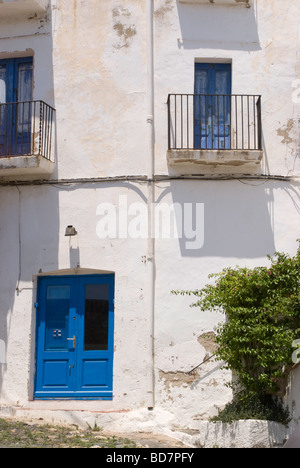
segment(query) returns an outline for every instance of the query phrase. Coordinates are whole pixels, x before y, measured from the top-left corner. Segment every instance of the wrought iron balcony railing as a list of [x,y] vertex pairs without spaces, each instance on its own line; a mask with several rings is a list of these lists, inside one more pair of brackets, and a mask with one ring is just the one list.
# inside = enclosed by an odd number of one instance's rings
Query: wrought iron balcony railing
[[0,158],[6,157],[23,156],[41,156],[49,160],[53,161],[55,120],[55,109],[42,101],[28,101],[24,102],[4,103],[0,104]]
[[168,99],[168,148],[176,150],[184,149],[215,150],[262,150],[261,95],[221,95],[169,94]]

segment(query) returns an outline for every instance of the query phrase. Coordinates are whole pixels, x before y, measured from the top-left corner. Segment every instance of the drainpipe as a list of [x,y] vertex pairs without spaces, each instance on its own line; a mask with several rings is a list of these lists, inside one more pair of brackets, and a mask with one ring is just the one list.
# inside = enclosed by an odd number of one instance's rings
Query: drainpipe
[[154,50],[153,27],[153,0],[147,0],[147,87],[148,93],[147,116],[147,137],[148,169],[147,173],[148,203],[148,253],[147,257],[148,277],[149,288],[148,319],[149,328],[148,331],[149,342],[148,343],[149,351],[147,371],[148,379],[148,409],[152,410],[155,404],[154,393],[155,382],[154,377],[154,328],[155,302],[155,258],[154,229],[154,163]]

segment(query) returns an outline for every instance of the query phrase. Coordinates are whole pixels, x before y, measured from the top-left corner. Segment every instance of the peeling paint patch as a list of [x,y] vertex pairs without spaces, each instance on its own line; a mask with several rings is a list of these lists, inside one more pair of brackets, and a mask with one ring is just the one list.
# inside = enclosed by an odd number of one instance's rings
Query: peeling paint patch
[[281,142],[282,144],[286,144],[287,145],[295,143],[298,139],[293,138],[293,132],[295,131],[294,126],[296,122],[292,119],[289,119],[286,125],[278,129],[277,130],[277,135],[283,138]]
[[119,49],[122,48],[129,48],[131,44],[130,43],[130,39],[134,37],[137,33],[135,27],[131,26],[127,27],[122,24],[122,23],[119,22],[114,25],[114,29],[122,40],[122,43],[118,43],[118,44],[114,46]]
[[160,379],[165,381],[164,382],[165,386],[168,392],[170,392],[170,385],[178,387],[185,386],[185,387],[189,386],[199,377],[197,372],[195,370],[193,373],[177,372],[165,372],[160,370],[159,373]]
[[113,28],[119,39],[118,42],[114,43],[113,47],[116,49],[129,48],[132,44],[132,40],[137,34],[136,28],[134,24],[125,24],[131,16],[130,11],[126,8],[120,6],[113,9],[112,13],[114,24]]
[[130,11],[128,9],[121,6],[117,7],[112,10],[113,17],[117,17],[121,16],[130,17],[131,15]]
[[198,341],[200,345],[202,345],[205,349],[207,351],[210,353],[214,354],[216,351],[218,347],[217,343],[216,342],[216,336],[214,332],[209,332],[203,334],[198,337]]

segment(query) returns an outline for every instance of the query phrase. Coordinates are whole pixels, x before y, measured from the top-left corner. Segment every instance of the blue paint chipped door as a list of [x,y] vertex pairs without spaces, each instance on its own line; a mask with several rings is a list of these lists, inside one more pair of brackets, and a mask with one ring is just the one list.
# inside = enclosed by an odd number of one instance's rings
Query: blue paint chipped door
[[31,56],[26,58],[17,58],[0,60],[0,156],[14,156],[30,154],[31,148],[31,130],[32,108],[30,103],[33,96],[33,61]]
[[194,149],[230,149],[231,145],[231,64],[195,63],[195,70],[194,110]]
[[37,329],[35,399],[58,399],[62,398],[79,399],[112,399],[113,371],[114,300],[114,275],[88,275],[82,276],[43,277],[38,280],[37,317]]

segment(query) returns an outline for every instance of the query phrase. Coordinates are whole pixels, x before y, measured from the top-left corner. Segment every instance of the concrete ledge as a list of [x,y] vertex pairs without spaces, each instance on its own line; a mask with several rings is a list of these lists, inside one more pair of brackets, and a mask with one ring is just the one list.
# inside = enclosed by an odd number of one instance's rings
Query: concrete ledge
[[5,180],[13,180],[17,178],[24,179],[29,179],[33,177],[43,177],[50,176],[53,172],[55,164],[51,161],[41,156],[31,155],[33,156],[24,156],[2,157],[0,159],[0,179]]
[[251,4],[251,0],[177,0],[180,2],[178,3],[199,4],[204,4],[209,5],[207,4],[214,5],[235,5],[233,6],[241,5],[245,6],[250,9]]
[[217,165],[241,166],[244,164],[248,164],[259,165],[263,155],[263,151],[255,150],[194,150],[196,149],[180,150],[172,149],[167,151],[167,160],[170,165],[187,164]]
[[287,428],[281,424],[269,421],[253,420],[243,420],[230,423],[200,421],[198,430],[194,431],[193,435],[180,432],[173,432],[173,437],[177,438],[187,445],[200,448],[278,448],[283,446],[287,437]]

